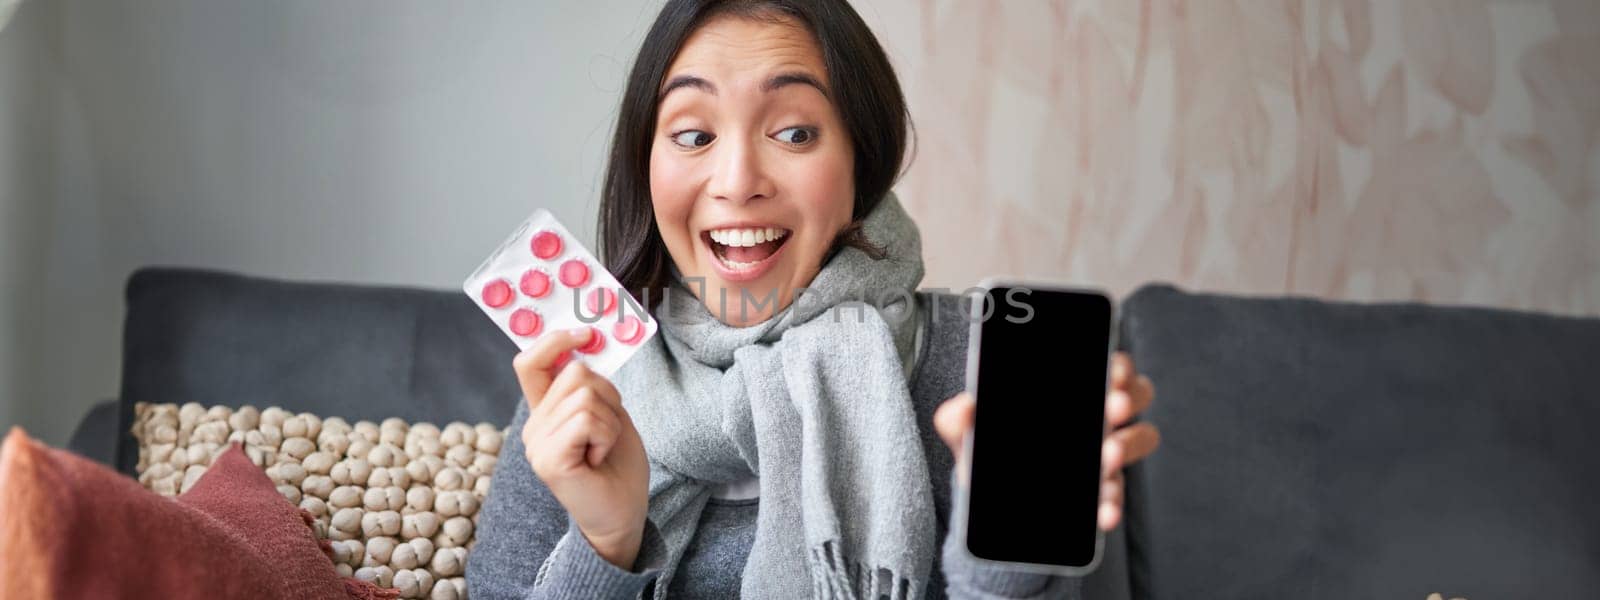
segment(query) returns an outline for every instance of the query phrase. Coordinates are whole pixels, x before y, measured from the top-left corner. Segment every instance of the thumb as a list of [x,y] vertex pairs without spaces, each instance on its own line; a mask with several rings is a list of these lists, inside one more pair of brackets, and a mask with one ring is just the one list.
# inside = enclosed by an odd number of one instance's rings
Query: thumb
[[975,417],[975,400],[969,392],[962,392],[943,403],[937,410],[934,416],[934,425],[937,432],[954,454],[960,455],[965,435],[972,427]]

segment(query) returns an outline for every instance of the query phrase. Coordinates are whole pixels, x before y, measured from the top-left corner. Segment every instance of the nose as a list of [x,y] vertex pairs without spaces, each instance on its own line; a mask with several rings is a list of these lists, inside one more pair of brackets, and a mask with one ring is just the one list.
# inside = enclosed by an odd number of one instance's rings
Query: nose
[[720,153],[715,163],[715,171],[710,178],[708,191],[714,198],[742,203],[762,198],[770,198],[775,192],[774,185],[765,168],[759,148],[753,142],[729,140],[725,138],[716,150]]

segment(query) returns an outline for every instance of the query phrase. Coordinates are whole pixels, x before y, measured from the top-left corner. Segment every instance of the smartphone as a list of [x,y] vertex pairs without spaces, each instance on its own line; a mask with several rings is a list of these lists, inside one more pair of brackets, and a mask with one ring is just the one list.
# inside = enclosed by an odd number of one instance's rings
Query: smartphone
[[1109,430],[1104,413],[1111,357],[1115,344],[1116,306],[1105,291],[986,279],[971,300],[967,387],[976,399],[975,423],[963,449],[966,458],[953,521],[965,551],[977,561],[998,564],[1014,570],[1077,576],[1092,572],[1100,563],[1105,538],[1097,525],[1102,465],[1101,447]]

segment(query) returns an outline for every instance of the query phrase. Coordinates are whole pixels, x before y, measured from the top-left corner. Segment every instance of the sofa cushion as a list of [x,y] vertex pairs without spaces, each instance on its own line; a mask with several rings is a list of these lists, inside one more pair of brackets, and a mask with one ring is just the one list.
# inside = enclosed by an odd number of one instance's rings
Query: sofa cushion
[[320,539],[327,539],[339,574],[398,589],[404,597],[446,598],[465,589],[463,568],[475,536],[478,508],[485,500],[505,433],[496,425],[407,423],[397,418],[351,424],[338,417],[323,419],[310,413],[292,414],[273,406],[261,411],[253,407],[139,404],[133,431],[139,442],[138,480],[148,489],[164,496],[188,495],[221,462],[218,456],[239,444],[256,469],[263,468],[277,492],[301,508]]
[[1592,598],[1600,585],[1600,517],[1600,454],[1592,446],[1592,428],[1600,419],[1600,395],[1593,386],[1600,349],[1600,321],[1497,310],[1400,304],[1364,304],[1192,294],[1160,284],[1140,289],[1123,304],[1123,333],[1139,368],[1157,383],[1157,400],[1145,418],[1160,426],[1163,446],[1144,464],[1145,559],[1151,579],[1144,582],[1151,597],[1423,598],[1433,593],[1466,598]]
[[137,483],[87,459],[37,443],[14,428],[0,449],[0,504],[6,508],[0,519],[0,581],[4,581],[6,598],[69,598],[192,599],[272,597],[341,600],[358,591],[375,592],[369,585],[341,578],[297,509],[277,494],[268,478],[235,446],[221,453],[215,465],[175,502],[141,489]]
[[376,422],[393,416],[407,421],[507,423],[521,395],[510,363],[517,347],[462,294],[430,290],[321,283],[288,282],[192,269],[146,268],[134,273],[127,285],[122,384],[119,402],[118,470],[132,476],[138,453],[130,429],[136,402],[279,406],[290,411]]

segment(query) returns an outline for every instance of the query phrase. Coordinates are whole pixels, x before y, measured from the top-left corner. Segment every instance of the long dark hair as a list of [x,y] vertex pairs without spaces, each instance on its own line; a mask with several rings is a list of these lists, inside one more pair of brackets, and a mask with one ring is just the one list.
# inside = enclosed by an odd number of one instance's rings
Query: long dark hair
[[812,33],[820,49],[832,103],[840,114],[853,149],[855,194],[851,223],[838,235],[832,251],[851,245],[879,258],[884,253],[861,234],[861,221],[879,203],[900,174],[906,151],[909,119],[903,93],[888,58],[872,32],[845,0],[668,0],[645,37],[631,70],[617,119],[604,180],[597,229],[602,261],[626,289],[654,309],[671,277],[671,260],[655,221],[649,185],[650,154],[656,130],[659,86],[682,44],[696,28],[714,16],[733,15],[749,18],[792,18]]

